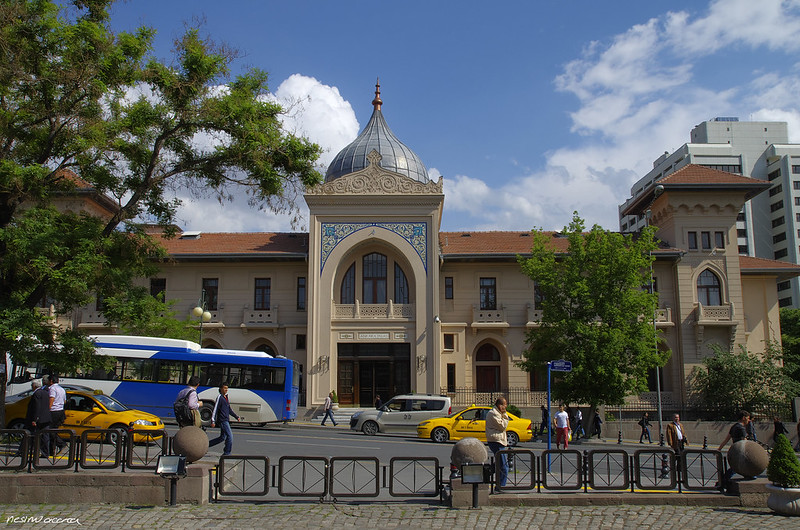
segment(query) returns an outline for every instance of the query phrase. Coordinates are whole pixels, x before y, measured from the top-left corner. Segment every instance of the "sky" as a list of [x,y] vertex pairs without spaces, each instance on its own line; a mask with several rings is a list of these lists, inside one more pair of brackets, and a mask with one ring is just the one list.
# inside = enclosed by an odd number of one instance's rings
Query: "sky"
[[[320,145],[324,151],[319,163],[322,173],[335,155],[355,138],[371,117],[376,78],[380,78],[383,115],[395,135],[421,158],[433,180],[443,177],[445,196],[442,231],[560,229],[569,223],[574,210],[590,225],[618,230],[617,207],[629,197],[632,184],[650,170],[655,158],[688,142],[692,127],[718,116],[735,116],[744,121],[787,121],[791,143],[800,143],[800,0],[673,0],[669,2],[633,0],[539,0],[535,1],[407,0],[400,2],[368,2],[360,0],[231,1],[207,0],[128,0],[112,8],[112,28],[129,31],[143,24],[157,30],[153,55],[170,62],[174,42],[186,28],[199,23],[202,34],[239,51],[232,73],[255,67],[269,72],[270,92],[289,109],[283,127]],[[288,216],[252,209],[243,198],[223,204],[177,192],[183,203],[178,216],[182,229],[212,232],[261,232],[306,230],[308,218],[293,226]]]

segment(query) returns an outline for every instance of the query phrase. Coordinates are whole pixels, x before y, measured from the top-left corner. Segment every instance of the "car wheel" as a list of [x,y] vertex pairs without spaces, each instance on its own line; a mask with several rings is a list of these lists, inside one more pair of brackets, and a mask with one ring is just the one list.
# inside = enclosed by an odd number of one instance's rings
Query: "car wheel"
[[199,409],[201,420],[201,425],[205,427],[210,427],[212,421],[213,409],[213,405],[209,403],[202,403]]
[[519,437],[516,433],[512,431],[508,431],[507,433],[507,437],[508,445],[513,447],[516,446],[519,442]]
[[117,445],[121,437],[121,433],[127,431],[127,427],[123,424],[114,424],[108,429],[113,432],[109,432],[106,436],[106,442],[112,445]]
[[8,424],[8,429],[18,430],[22,430],[25,429],[25,420],[21,419],[17,419],[10,421]]
[[262,427],[266,426],[267,422],[250,422],[249,425],[253,427]]
[[379,425],[375,422],[370,420],[365,422],[362,427],[362,432],[367,435],[371,436],[377,434],[379,430]]
[[449,433],[444,427],[438,427],[433,430],[431,434],[431,438],[434,442],[439,443],[443,443],[449,440]]

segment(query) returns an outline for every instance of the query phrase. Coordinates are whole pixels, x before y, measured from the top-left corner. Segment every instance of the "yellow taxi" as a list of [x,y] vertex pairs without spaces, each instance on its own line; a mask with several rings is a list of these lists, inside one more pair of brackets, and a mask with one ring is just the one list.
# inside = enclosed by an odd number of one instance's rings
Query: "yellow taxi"
[[[485,420],[492,407],[473,405],[462,410],[441,418],[436,418],[421,422],[417,428],[418,438],[429,438],[435,442],[442,443],[451,440],[458,440],[469,437],[473,437],[485,442]],[[532,426],[530,420],[520,418],[508,412],[509,422],[507,430],[507,438],[510,446],[514,446],[521,442],[529,442],[532,438]]]
[[[153,430],[160,430],[165,427],[159,417],[149,413],[129,408],[117,400],[98,391],[80,391],[66,390],[65,422],[61,429],[72,429],[79,437],[83,431],[90,429]],[[29,396],[13,403],[5,404],[5,415],[8,429],[24,429],[28,404],[31,398]],[[148,436],[137,433],[134,437],[134,442],[140,443],[148,440]],[[107,442],[116,443],[117,437],[116,433],[109,433],[106,437]],[[99,439],[99,435],[88,437],[94,440]],[[149,439],[154,440],[162,437],[158,435]]]

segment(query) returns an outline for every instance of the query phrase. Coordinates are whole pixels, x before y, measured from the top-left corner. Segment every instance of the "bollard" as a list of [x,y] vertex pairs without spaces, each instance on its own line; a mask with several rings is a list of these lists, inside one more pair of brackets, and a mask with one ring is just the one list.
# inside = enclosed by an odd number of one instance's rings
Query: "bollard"
[[708,442],[707,435],[704,435],[703,444],[703,448],[704,450],[708,449]]
[[663,433],[661,433],[660,436],[660,440],[659,444],[661,447],[665,446],[665,438]]
[[622,434],[621,430],[619,431],[618,432],[618,439],[617,443],[620,444],[622,444]]

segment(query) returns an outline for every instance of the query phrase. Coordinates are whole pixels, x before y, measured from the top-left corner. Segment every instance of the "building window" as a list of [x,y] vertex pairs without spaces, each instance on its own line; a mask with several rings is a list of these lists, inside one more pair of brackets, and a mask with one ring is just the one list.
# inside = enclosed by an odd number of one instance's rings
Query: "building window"
[[800,174],[800,165],[792,165],[791,168],[791,172],[794,174]]
[[455,334],[449,333],[445,333],[443,336],[443,346],[444,350],[453,351],[455,348]]
[[795,196],[794,201],[795,206],[800,206],[800,197],[796,197]]
[[496,278],[480,278],[480,310],[494,310],[497,308],[496,293]]
[[711,237],[710,232],[704,231],[702,232],[701,233],[701,239],[702,249],[705,250],[711,250]]
[[206,308],[210,311],[215,311],[218,309],[218,305],[219,283],[218,278],[202,278],[202,288],[205,293]]
[[395,287],[394,301],[399,304],[409,304],[409,288],[407,279],[405,274],[399,265],[396,262],[394,271],[395,277],[394,279]]
[[298,277],[297,282],[297,311],[306,311],[306,277]]
[[780,218],[773,219],[772,222],[772,227],[774,228],[781,225],[785,224],[785,218],[783,217],[778,217]]
[[449,299],[452,300],[453,298],[453,277],[445,277],[445,299]]
[[784,248],[785,249],[781,249],[774,252],[774,259],[780,259],[786,257],[788,254],[788,250]]
[[150,295],[160,300],[165,300],[166,286],[166,278],[150,278]]
[[364,303],[369,304],[385,304],[387,299],[387,260],[386,256],[379,253],[372,253],[363,257],[363,293]]
[[447,392],[451,393],[455,393],[456,389],[456,365],[453,363],[448,363],[446,367],[447,387]]
[[725,243],[724,232],[718,231],[714,233],[715,241],[715,248],[722,249],[726,248],[725,247]]
[[743,212],[739,212],[737,215],[737,222],[741,222],[745,221],[746,218],[744,213]]
[[689,250],[698,250],[697,233],[692,231],[688,233],[688,246]]
[[787,298],[783,298],[779,299],[779,307],[787,307],[792,305],[792,298],[790,297],[785,297]]
[[785,281],[781,282],[778,282],[777,286],[777,290],[780,291],[790,289],[791,286],[789,281]]
[[740,238],[746,238],[747,236],[747,230],[745,229],[737,229],[737,237]]
[[800,190],[800,181],[793,181],[793,189],[796,190]]
[[342,281],[341,287],[340,304],[355,304],[355,262],[349,268],[345,274]]
[[258,311],[261,310],[270,310],[271,282],[271,278],[256,278],[255,280],[254,303],[253,308]]
[[304,334],[298,334],[295,336],[296,338],[295,350],[305,350],[306,348],[306,335]]
[[800,213],[796,213],[796,222],[800,222]]
[[741,165],[735,164],[703,164],[703,166],[708,168],[731,173],[741,174]]
[[778,210],[783,208],[784,204],[782,200],[779,201],[770,205],[770,209],[772,213]]
[[774,180],[780,176],[780,170],[776,170],[768,174],[768,179],[769,181],[773,181]]
[[475,357],[475,370],[476,392],[495,392],[501,390],[501,382],[500,373],[501,363],[500,354],[496,347],[491,344],[484,344],[477,351]]
[[777,243],[786,240],[786,234],[787,233],[783,232],[773,236],[773,243]]
[[777,194],[782,192],[782,186],[783,185],[779,184],[778,185],[771,188],[770,188],[769,192],[769,196],[771,197],[777,195]]
[[719,278],[714,273],[707,269],[700,274],[697,281],[697,286],[698,302],[705,306],[721,306],[721,291]]
[[747,255],[748,253],[748,246],[746,245],[739,245],[738,247],[738,251],[740,255]]

